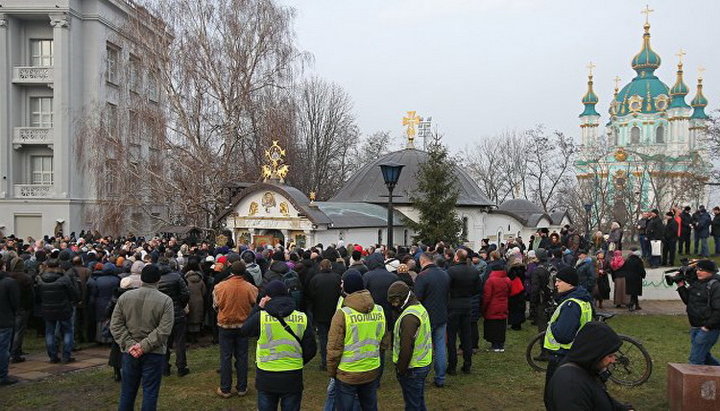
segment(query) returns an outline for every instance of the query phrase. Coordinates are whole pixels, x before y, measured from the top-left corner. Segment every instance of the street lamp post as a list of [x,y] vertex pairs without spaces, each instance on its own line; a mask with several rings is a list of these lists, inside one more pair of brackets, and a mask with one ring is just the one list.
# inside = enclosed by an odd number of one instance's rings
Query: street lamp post
[[589,243],[591,237],[590,236],[590,222],[592,205],[591,203],[587,203],[583,205],[586,212],[586,232],[585,237],[586,235],[586,239]]
[[392,247],[393,243],[393,191],[398,181],[402,169],[404,165],[392,162],[380,164],[380,166],[384,181],[388,189],[388,202],[387,233],[387,246],[388,248]]

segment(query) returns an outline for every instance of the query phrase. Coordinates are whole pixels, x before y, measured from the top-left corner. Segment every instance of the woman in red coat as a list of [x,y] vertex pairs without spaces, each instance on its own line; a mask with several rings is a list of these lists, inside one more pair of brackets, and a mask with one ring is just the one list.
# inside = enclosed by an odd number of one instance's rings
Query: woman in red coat
[[485,283],[483,291],[482,313],[484,318],[484,339],[491,343],[491,350],[494,352],[504,352],[504,342],[505,342],[508,313],[508,306],[511,289],[511,281],[504,270],[495,270],[490,272],[489,276]]

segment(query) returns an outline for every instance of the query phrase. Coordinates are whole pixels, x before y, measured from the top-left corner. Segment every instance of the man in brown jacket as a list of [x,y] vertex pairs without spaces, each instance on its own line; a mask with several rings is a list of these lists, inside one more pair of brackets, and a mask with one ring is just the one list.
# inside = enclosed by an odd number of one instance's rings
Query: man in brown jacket
[[[364,287],[362,276],[356,272],[345,275],[342,286],[347,295],[341,307],[332,318],[328,337],[327,356],[327,369],[331,378],[335,378],[335,403],[339,409],[352,409],[356,396],[363,411],[377,410],[377,390],[380,373],[380,349],[386,350],[389,346],[390,334],[385,329],[384,309],[375,303],[369,291]],[[346,335],[347,327],[351,330],[350,335]]]
[[235,357],[237,380],[236,388],[238,396],[244,396],[247,392],[248,354],[248,339],[241,334],[240,329],[249,316],[258,296],[258,289],[245,280],[243,276],[246,272],[246,267],[242,261],[234,261],[230,270],[231,274],[228,278],[215,285],[213,292],[213,306],[217,312],[217,320],[221,358],[220,365],[220,387],[217,388],[216,393],[223,398],[231,397],[232,373],[231,365],[233,356]]

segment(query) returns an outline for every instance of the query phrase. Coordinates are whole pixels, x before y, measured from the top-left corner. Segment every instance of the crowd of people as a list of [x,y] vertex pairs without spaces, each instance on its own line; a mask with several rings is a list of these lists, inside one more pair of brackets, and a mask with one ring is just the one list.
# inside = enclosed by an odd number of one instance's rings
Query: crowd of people
[[[502,355],[507,331],[521,330],[526,321],[547,333],[544,352],[549,362],[545,400],[549,409],[563,409],[562,400],[551,389],[553,372],[569,359],[576,336],[592,320],[590,313],[610,298],[610,277],[615,285],[613,304],[637,310],[645,274],[642,251],[633,249],[628,257],[622,254],[622,229],[615,223],[608,234],[586,238],[570,226],[557,233],[542,228],[525,245],[520,237],[498,245],[484,239],[479,250],[443,244],[390,248],[381,245],[333,244],[301,248],[293,244],[255,247],[230,243],[220,246],[204,241],[179,241],[174,238],[102,237],[94,233],[23,240],[12,236],[0,239],[0,352],[14,362],[24,362],[23,338],[30,328],[45,336],[48,359],[53,363],[72,363],[75,340],[111,345],[109,364],[113,367],[115,380],[122,382],[120,409],[133,409],[139,385],[143,385],[143,409],[155,408],[162,375],[171,375],[171,352],[178,377],[189,374],[186,344],[205,335],[218,345],[220,384],[214,391],[222,398],[248,395],[248,341],[256,337],[255,357],[257,402],[259,410],[301,409],[304,366],[319,353],[319,367],[329,375],[325,410],[377,409],[377,392],[389,350],[407,409],[425,409],[424,386],[432,367],[434,386],[441,388],[459,372],[472,374],[473,355],[481,349],[480,336],[488,343],[487,351]],[[592,360],[591,369],[616,351],[614,331],[599,327],[591,335],[604,334],[613,345],[591,352],[581,352],[578,361]],[[17,381],[7,374],[7,362],[0,356],[0,382],[4,385]],[[644,235],[650,239],[655,222],[649,217]]]

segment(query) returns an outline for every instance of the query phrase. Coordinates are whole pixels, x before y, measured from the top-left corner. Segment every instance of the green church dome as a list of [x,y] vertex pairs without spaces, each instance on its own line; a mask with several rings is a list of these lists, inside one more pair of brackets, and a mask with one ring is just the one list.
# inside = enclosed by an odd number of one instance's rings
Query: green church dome
[[678,65],[677,77],[676,81],[674,85],[670,90],[670,95],[673,97],[669,108],[685,108],[690,107],[685,100],[685,96],[689,93],[689,89],[683,80],[683,69],[682,71],[683,64],[681,61]]
[[644,26],[645,32],[643,36],[643,45],[641,51],[637,54],[636,54],[632,60],[632,68],[640,74],[641,71],[646,70],[653,71],[659,67],[661,63],[661,59],[659,55],[653,51],[650,45],[650,35],[649,30],[651,25],[647,22]]
[[691,101],[691,105],[694,109],[692,116],[692,118],[697,119],[707,119],[708,117],[704,110],[708,103],[708,101],[705,97],[702,92],[703,85],[702,84],[702,78],[698,78],[697,91],[695,98]]
[[589,75],[588,80],[588,89],[586,93],[582,99],[582,103],[583,103],[585,107],[584,111],[580,115],[580,117],[594,115],[599,117],[599,113],[596,111],[595,106],[599,101],[598,96],[594,93],[593,86],[592,75]]

